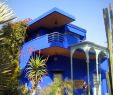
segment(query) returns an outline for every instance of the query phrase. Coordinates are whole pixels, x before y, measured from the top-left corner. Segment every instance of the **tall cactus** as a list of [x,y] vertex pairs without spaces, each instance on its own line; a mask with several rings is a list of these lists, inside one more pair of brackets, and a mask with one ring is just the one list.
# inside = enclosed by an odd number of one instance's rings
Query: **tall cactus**
[[110,85],[111,83],[110,88],[110,93],[113,93],[113,46],[112,48],[113,44],[112,42],[113,38],[112,36],[113,32],[113,20],[112,16],[113,16],[111,5],[108,7],[110,7],[108,11],[108,8],[104,8],[103,11],[104,20],[106,33],[107,40],[107,44],[109,53],[109,73]]

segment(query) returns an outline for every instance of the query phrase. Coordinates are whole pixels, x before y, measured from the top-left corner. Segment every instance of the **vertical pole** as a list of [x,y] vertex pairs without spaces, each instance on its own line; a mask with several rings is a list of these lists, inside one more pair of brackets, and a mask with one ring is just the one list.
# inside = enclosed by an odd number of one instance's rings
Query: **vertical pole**
[[99,74],[99,92],[100,94],[98,95],[102,95],[102,92],[101,89],[102,91],[101,86],[101,80],[102,82],[101,77],[101,59],[100,56],[98,62]]
[[[108,43],[108,51],[109,51],[109,78],[110,78],[110,83],[111,85],[110,85],[111,91],[110,92],[113,93],[113,72],[112,72],[113,71],[113,57],[112,56],[113,56],[113,53],[112,52],[113,50],[112,50],[112,32],[110,30],[109,14],[108,14],[108,9],[107,8],[103,9],[104,23],[105,23],[105,30],[106,30],[107,42]],[[111,13],[111,12],[110,12]],[[112,15],[112,14],[111,15]],[[111,23],[112,24],[112,23]],[[112,29],[111,30],[112,30]]]
[[73,55],[71,53],[71,80],[73,80],[73,58],[72,57]]
[[96,87],[97,85],[96,90],[97,95],[101,95],[100,91],[99,90],[100,83],[99,80],[99,69],[98,64],[99,66],[98,57],[99,51],[95,50],[96,52],[96,74],[97,78],[96,76],[97,80],[96,79],[97,83]]
[[[72,53],[73,50],[71,48],[71,54],[70,52],[71,60],[71,76],[72,88],[72,93],[75,93],[74,92],[74,86],[73,73],[73,51]],[[73,95],[74,95],[75,94],[73,94]]]
[[86,54],[86,60],[87,66],[87,70],[88,82],[88,95],[90,95],[90,79],[89,66],[89,52],[87,48],[85,52]]
[[97,79],[97,83],[99,81],[99,77],[98,66],[98,55],[96,53],[96,71]]

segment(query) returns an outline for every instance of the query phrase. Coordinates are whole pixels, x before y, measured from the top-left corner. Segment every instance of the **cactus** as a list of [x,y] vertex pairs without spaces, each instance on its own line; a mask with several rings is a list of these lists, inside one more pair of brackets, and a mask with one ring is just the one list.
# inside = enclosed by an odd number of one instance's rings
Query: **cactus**
[[[111,5],[110,6],[109,10],[111,11],[108,11],[108,8],[104,8],[103,11],[104,21],[106,33],[107,40],[107,44],[109,56],[109,77],[110,83],[108,84],[112,84],[110,86],[110,93],[113,93],[113,46],[112,48],[113,44],[112,42],[113,40],[113,36],[112,38],[113,30],[113,20],[112,16],[113,16]],[[109,15],[110,13],[110,17]]]

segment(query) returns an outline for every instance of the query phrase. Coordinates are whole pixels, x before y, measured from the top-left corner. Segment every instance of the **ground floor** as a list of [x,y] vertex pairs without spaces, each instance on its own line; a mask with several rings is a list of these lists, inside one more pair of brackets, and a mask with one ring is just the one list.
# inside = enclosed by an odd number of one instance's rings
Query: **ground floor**
[[[107,52],[106,48],[99,46],[93,43],[88,42],[84,42],[72,46],[69,48],[68,49],[60,47],[53,47],[41,50],[41,52],[42,56],[46,56],[45,57],[49,55],[49,57],[47,63],[46,62],[48,74],[47,75],[43,77],[42,81],[39,82],[39,89],[43,89],[50,86],[55,80],[55,79],[59,79],[62,81],[68,83],[66,84],[71,84],[72,89],[71,90],[74,94],[75,95],[107,95],[105,94],[109,93],[107,79],[107,74],[109,71],[108,63]],[[29,89],[31,89],[30,81],[29,81],[24,78],[24,74],[23,73],[22,78],[23,83],[27,83]],[[64,89],[65,94],[68,92],[67,87],[66,85]],[[68,95],[70,95],[70,94],[66,94]]]
[[[106,75],[108,71],[108,68],[107,59],[103,59],[101,63],[100,65],[99,63],[98,76],[98,81],[97,78],[97,72],[95,60],[90,60],[89,71],[89,76],[88,78],[87,71],[87,65],[85,59],[78,59],[74,58],[73,61],[73,81],[71,78],[71,71],[70,58],[63,56],[52,56],[47,63],[48,71],[48,76],[45,76],[42,81],[41,83],[40,81],[40,87],[43,88],[48,86],[51,85],[51,84],[56,78],[62,80],[62,81],[70,83],[73,87],[74,91],[73,89],[75,95],[104,95],[104,94],[109,92],[108,90],[107,79]],[[88,80],[90,80],[90,84],[88,84]],[[107,68],[102,68],[105,66]]]

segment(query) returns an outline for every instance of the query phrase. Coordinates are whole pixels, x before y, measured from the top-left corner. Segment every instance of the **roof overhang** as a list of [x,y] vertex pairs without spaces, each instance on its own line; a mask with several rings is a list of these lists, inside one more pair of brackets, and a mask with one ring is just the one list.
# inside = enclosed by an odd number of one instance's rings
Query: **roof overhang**
[[[41,50],[41,54],[47,56],[51,56],[58,55],[63,56],[70,57],[70,50],[65,48],[59,47],[49,47],[51,48],[46,48]],[[86,56],[84,52],[80,50],[79,50],[75,52],[73,56],[73,58],[82,59],[86,59]],[[95,55],[90,54],[90,59],[95,59]]]
[[49,28],[59,27],[63,25],[67,24],[75,20],[75,18],[69,14],[63,11],[56,8],[54,8],[52,9],[39,17],[33,20],[29,23],[28,24],[28,29],[30,29],[34,30],[41,27],[47,28],[51,29]]

